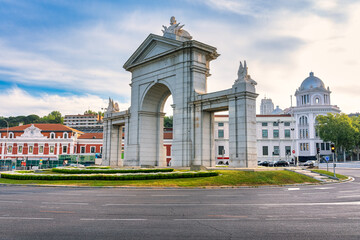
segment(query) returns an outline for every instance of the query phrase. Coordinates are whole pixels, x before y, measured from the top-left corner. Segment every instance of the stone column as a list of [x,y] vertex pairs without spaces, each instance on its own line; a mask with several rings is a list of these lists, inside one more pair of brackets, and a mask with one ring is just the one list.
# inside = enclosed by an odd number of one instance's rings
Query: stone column
[[257,95],[255,92],[255,88],[248,83],[244,82],[233,85],[234,95],[229,100],[229,143],[230,165],[236,167],[247,167],[245,168],[257,167],[257,159],[256,136],[256,99]]

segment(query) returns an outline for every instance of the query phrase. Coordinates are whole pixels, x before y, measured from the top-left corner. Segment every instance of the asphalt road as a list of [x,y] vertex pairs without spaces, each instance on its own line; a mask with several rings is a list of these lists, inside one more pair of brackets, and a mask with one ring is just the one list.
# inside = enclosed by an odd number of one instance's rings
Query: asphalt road
[[229,189],[146,189],[91,188],[41,187],[9,186],[0,186],[0,239],[302,239],[360,239],[360,180],[360,169],[337,169],[337,172],[355,176],[355,181],[346,183],[304,186],[247,188]]

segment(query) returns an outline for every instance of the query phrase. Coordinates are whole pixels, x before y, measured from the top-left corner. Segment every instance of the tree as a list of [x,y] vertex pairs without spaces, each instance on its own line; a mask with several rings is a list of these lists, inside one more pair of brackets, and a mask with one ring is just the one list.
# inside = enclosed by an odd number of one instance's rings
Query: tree
[[318,131],[320,138],[324,141],[331,142],[335,144],[335,154],[341,149],[345,150],[344,151],[353,149],[355,145],[355,136],[357,129],[353,126],[352,121],[347,115],[343,114],[333,114],[329,113],[326,115],[320,115],[316,117],[317,124],[315,129]]
[[94,111],[90,110],[87,110],[83,113],[85,114],[98,115],[98,113]]
[[60,112],[58,111],[52,111],[51,113],[46,116],[42,117],[39,121],[39,122],[44,123],[61,123],[62,125],[63,121],[63,118]]
[[354,134],[354,140],[356,149],[357,159],[358,160],[359,160],[359,156],[360,140],[360,116],[355,116],[351,117],[352,122],[354,127],[356,130]]
[[167,128],[172,128],[173,126],[173,116],[165,116],[164,119],[164,127]]

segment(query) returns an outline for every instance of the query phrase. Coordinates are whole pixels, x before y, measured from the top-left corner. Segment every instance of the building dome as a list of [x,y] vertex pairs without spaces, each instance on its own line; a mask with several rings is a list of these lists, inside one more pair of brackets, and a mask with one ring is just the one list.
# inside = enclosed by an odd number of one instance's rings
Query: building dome
[[322,80],[317,77],[315,77],[313,72],[310,72],[309,78],[308,76],[302,83],[299,90],[301,91],[304,90],[308,90],[318,88],[326,89],[324,84]]

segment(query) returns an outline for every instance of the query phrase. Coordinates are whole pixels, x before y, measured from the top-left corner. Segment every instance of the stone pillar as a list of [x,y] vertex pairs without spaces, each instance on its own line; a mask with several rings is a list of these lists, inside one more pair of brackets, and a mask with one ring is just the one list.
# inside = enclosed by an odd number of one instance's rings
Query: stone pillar
[[256,99],[257,95],[255,92],[255,88],[249,83],[245,82],[241,82],[233,85],[234,96],[229,99],[229,143],[230,165],[234,167],[244,167],[246,168],[257,167],[257,159],[256,136]]
[[121,152],[122,142],[121,129],[121,125],[111,125],[111,129],[110,131],[111,137],[110,148],[110,166],[122,166]]

